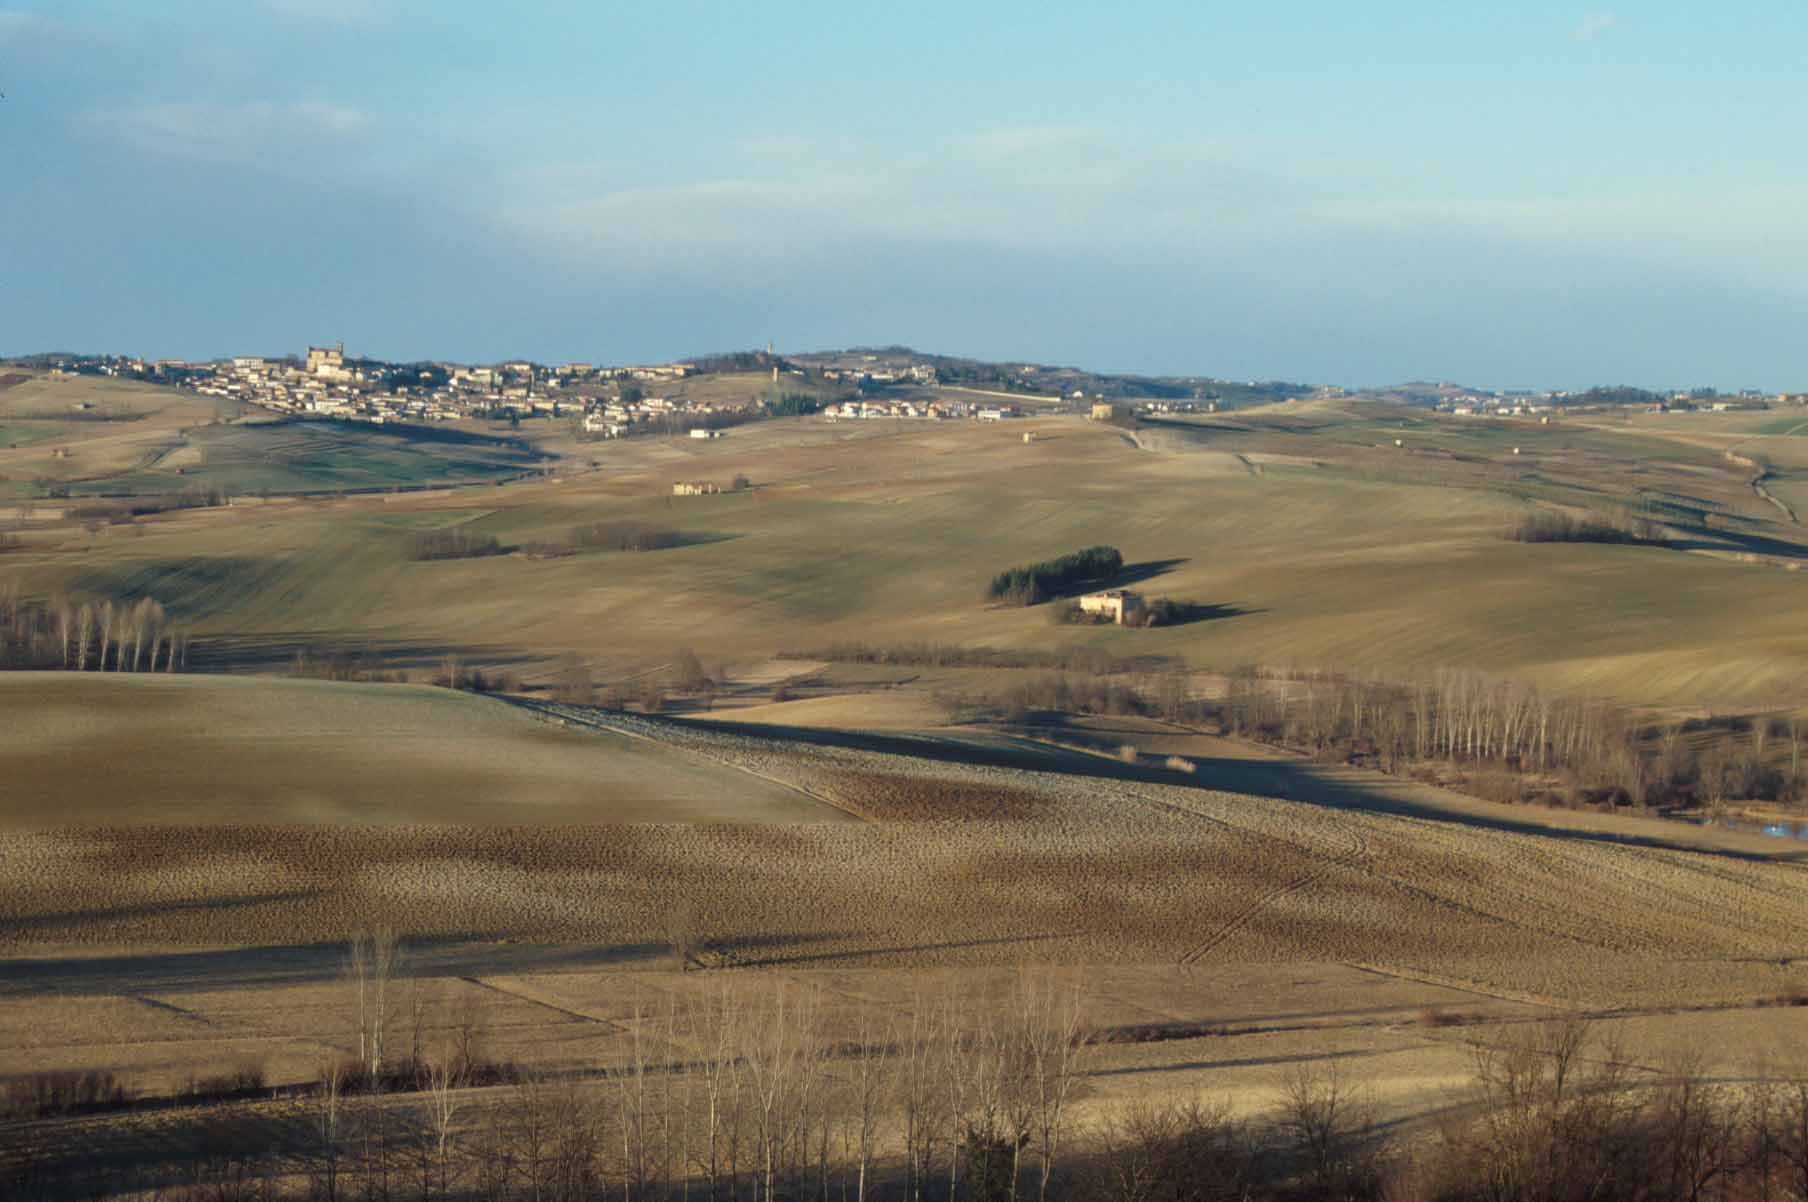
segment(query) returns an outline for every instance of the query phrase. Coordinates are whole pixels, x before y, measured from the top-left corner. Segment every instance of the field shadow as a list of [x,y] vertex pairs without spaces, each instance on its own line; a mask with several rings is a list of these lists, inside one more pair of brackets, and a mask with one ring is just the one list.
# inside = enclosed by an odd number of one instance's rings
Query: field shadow
[[1127,563],[1116,573],[1081,583],[1047,595],[1036,604],[1046,604],[1072,599],[1103,590],[1123,588],[1148,581],[1169,573],[1190,561],[1185,557]]
[[1808,548],[1800,544],[1764,535],[1724,529],[1708,530],[1689,529],[1686,537],[1649,544],[1679,551],[1694,551],[1701,550],[1742,553],[1784,559],[1799,560],[1808,558]]
[[[808,747],[828,747],[972,765],[1090,776],[1106,775],[1122,779],[1148,779],[1148,773],[1093,759],[1081,752],[1039,745],[1019,746],[980,743],[940,734],[877,733],[764,723],[741,723],[729,718],[695,718],[672,724],[680,729],[704,727],[757,740],[780,740]],[[637,714],[639,721],[662,721]]]
[[[1185,775],[1164,767],[1165,756],[1140,754],[1134,763],[1113,758],[1123,741],[1107,732],[1061,729],[1059,738],[1071,747],[1042,742],[1034,733],[998,732],[1007,742],[983,742],[948,734],[872,733],[767,724],[737,723],[730,719],[691,718],[680,724],[689,727],[705,727],[758,740],[780,740],[804,747],[831,747],[982,767],[1009,768],[1064,776],[1159,784],[1181,789],[1233,792],[1340,809],[1378,813],[1566,841],[1702,853],[1750,862],[1808,865],[1808,849],[1770,854],[1691,841],[1682,830],[1674,840],[1650,834],[1558,828],[1537,821],[1413,801],[1390,792],[1404,783],[1382,778],[1371,786],[1326,776],[1321,765],[1298,759],[1249,760],[1187,755],[1195,770]],[[1051,734],[1066,720],[1047,722]]]
[[379,426],[328,418],[279,418],[273,421],[261,424],[263,428],[280,433],[326,433],[348,439],[399,443],[414,446],[450,447],[470,451],[483,451],[513,457],[528,463],[542,463],[558,458],[517,435],[484,434],[435,424],[389,423]]
[[[206,913],[316,900],[326,895],[327,889],[315,888],[266,894],[252,894],[203,899],[165,901],[137,905],[51,912],[10,919],[8,925],[16,931],[31,931],[86,923],[128,921],[136,919],[154,920],[176,914]],[[0,993],[4,993],[4,985],[0,985]]]
[[1245,422],[1236,422],[1214,417],[1209,420],[1179,420],[1150,415],[1144,415],[1137,418],[1141,426],[1170,432],[1184,438],[1205,442],[1210,434],[1250,433],[1255,427]]
[[1232,604],[1181,602],[1170,602],[1165,616],[1160,625],[1166,627],[1189,625],[1267,612],[1261,608],[1252,609]]
[[[1058,931],[1037,934],[995,937],[879,947],[859,947],[841,951],[804,953],[793,955],[776,955],[758,959],[735,957],[732,966],[737,968],[786,966],[863,959],[882,956],[969,949],[1041,942],[1062,938]],[[736,946],[746,941],[737,939]]]
[[[1171,572],[1190,561],[1185,557],[1179,557],[1126,564],[1098,588],[1121,588],[1145,582]],[[1096,589],[1086,589],[1090,592]]]
[[675,531],[671,542],[663,545],[643,548],[626,548],[574,545],[573,549],[580,554],[638,555],[643,554],[656,554],[661,551],[677,550],[695,546],[703,546],[738,540],[748,536],[743,533],[704,531]]
[[456,656],[465,666],[485,669],[518,667],[538,662],[540,658],[523,650],[408,639],[380,639],[330,632],[282,632],[212,636],[194,641],[188,670],[206,673],[248,672],[277,675],[287,674],[301,655],[314,664],[340,662],[373,672],[438,670],[448,656]]
[[1196,1071],[1270,1067],[1369,1058],[1392,1054],[1381,1050],[1349,1050],[1336,1052],[1323,1052],[1172,1063],[1161,1063],[1089,1070],[1082,1075],[1092,1079]]
[[[14,1000],[44,996],[88,996],[328,984],[343,978],[348,945],[338,940],[312,943],[71,957],[13,957],[0,959],[0,999]],[[590,944],[519,942],[519,932],[492,932],[455,939],[402,939],[408,974],[415,977],[465,977],[590,970],[667,961],[673,955],[670,943],[661,940]],[[826,931],[733,938],[732,947],[768,957],[736,963],[783,963],[782,950],[850,938],[848,932]]]
[[1808,865],[1808,849],[1793,852],[1763,853],[1711,845],[1692,840],[1681,830],[1675,840],[1651,834],[1573,829],[1549,826],[1531,818],[1519,819],[1503,814],[1454,809],[1411,800],[1389,792],[1391,781],[1382,780],[1371,787],[1327,777],[1316,764],[1301,760],[1243,760],[1190,756],[1196,773],[1181,780],[1169,774],[1163,782],[1185,788],[1223,790],[1340,809],[1383,814],[1557,840],[1659,850],[1695,852],[1750,862]]

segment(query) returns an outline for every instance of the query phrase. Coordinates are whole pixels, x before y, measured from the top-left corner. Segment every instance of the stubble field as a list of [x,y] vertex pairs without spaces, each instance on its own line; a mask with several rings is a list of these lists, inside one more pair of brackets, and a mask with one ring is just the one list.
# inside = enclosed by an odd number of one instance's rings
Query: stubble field
[[1667,846],[1640,830],[1537,830],[1510,811],[1424,816],[1218,791],[1209,772],[1182,783],[1073,752],[1022,758],[949,742],[943,754],[820,739],[803,740],[549,706],[572,738],[651,748],[661,764],[719,773],[722,805],[762,785],[870,820],[864,823],[710,822],[348,825],[338,812],[321,825],[243,824],[228,810],[199,826],[172,815],[154,826],[47,826],[44,812],[16,808],[0,844],[0,910],[14,984],[32,981],[34,948],[279,946],[316,950],[325,969],[350,931],[384,924],[429,944],[504,939],[582,947],[632,963],[686,941],[714,965],[1081,963],[1165,963],[1193,969],[1232,963],[1347,962],[1551,1005],[1710,1005],[1765,1000],[1806,984],[1808,909],[1799,854],[1708,842],[1695,851],[1686,828]]

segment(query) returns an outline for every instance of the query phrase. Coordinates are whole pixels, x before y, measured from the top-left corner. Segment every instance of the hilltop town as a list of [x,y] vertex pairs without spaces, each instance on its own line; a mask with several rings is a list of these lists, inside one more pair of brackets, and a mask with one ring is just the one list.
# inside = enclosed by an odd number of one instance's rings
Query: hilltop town
[[[566,422],[583,441],[715,430],[763,417],[818,413],[831,420],[1004,420],[1021,415],[1026,405],[1105,418],[1234,410],[1256,404],[1312,400],[1368,399],[1393,402],[1458,417],[1520,418],[1638,407],[1648,412],[1735,411],[1808,404],[1808,393],[1722,392],[1709,388],[1656,391],[1626,387],[1579,390],[1480,389],[1448,383],[1416,383],[1373,389],[1184,377],[1123,376],[1031,364],[987,363],[892,347],[779,356],[769,349],[664,363],[602,366],[580,361],[550,365],[519,359],[481,366],[444,362],[400,363],[350,356],[338,345],[309,347],[304,357],[239,356],[208,361],[65,354],[34,355],[15,361],[60,376],[95,375],[165,384],[291,416],[383,424],[550,420]],[[754,382],[728,394],[694,395],[685,383],[730,374]]]

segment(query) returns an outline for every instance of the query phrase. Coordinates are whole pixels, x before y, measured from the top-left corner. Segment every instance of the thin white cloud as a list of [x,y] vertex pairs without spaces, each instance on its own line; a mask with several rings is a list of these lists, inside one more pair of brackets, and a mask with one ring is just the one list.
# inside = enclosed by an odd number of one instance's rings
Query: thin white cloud
[[929,152],[904,157],[869,147],[822,149],[801,163],[774,158],[747,162],[716,177],[641,187],[632,172],[565,166],[511,173],[490,202],[491,218],[512,237],[569,257],[646,269],[685,263],[755,265],[781,260],[845,262],[872,246],[1011,248],[1063,255],[1078,247],[1144,252],[1154,247],[1197,246],[1271,234],[1318,185],[1230,162],[1194,144],[1127,153],[1092,131],[1038,126],[984,131],[950,138]]
[[1613,11],[1598,10],[1586,13],[1572,32],[1572,36],[1578,40],[1591,40],[1613,30],[1618,24],[1618,17]]
[[[928,263],[950,254],[963,261],[993,253],[1029,254],[1053,263],[1103,260],[1195,271],[1204,279],[1239,270],[1379,271],[1382,285],[1410,273],[1404,262],[1387,268],[1400,249],[1426,239],[1488,273],[1507,263],[1537,263],[1560,274],[1569,264],[1618,263],[1665,278],[1712,279],[1801,296],[1808,273],[1808,233],[1794,217],[1808,201],[1801,189],[1658,195],[1634,186],[1597,195],[1433,196],[1407,201],[1384,179],[1328,174],[1271,148],[1206,140],[1130,148],[1102,134],[970,132],[907,158],[872,147],[819,147],[803,161],[742,160],[714,175],[644,187],[632,168],[570,165],[507,173],[488,197],[465,197],[508,244],[555,262],[655,274],[688,271],[725,282],[816,270],[833,272],[889,255]],[[1323,257],[1302,260],[1301,246],[1331,248]]]
[[234,105],[181,102],[158,103],[91,111],[86,119],[89,127],[150,156],[238,165],[277,165],[315,150],[343,150],[360,142],[370,129],[370,118],[359,109],[318,101],[286,103],[256,102]]

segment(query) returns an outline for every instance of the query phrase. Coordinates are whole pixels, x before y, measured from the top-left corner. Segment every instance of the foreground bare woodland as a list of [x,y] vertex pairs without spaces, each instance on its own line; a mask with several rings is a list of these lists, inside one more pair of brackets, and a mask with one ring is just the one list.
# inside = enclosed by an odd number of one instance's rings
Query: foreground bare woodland
[[1726,1077],[1696,1054],[1647,1056],[1574,1014],[1466,1020],[1464,1074],[1443,1093],[1435,1122],[1399,1128],[1336,1055],[1272,1065],[1267,1105],[1240,1109],[1215,1095],[1225,1077],[1196,1072],[1181,1090],[1141,1087],[1127,1100],[1108,1091],[1147,1041],[1213,1039],[1214,1032],[1175,1032],[1097,1022],[1083,976],[1038,970],[922,979],[874,1004],[855,1004],[835,983],[724,975],[617,984],[601,1042],[555,1071],[502,1056],[491,1012],[407,976],[405,948],[381,931],[354,939],[330,994],[337,1038],[322,1046],[309,1079],[273,1088],[253,1060],[188,1082],[168,1096],[138,1098],[111,1074],[41,1073],[9,1084],[0,1134],[0,1187],[8,1198],[336,1199],[492,1199],[750,1202],[901,1200],[905,1202],[1143,1202],[1148,1199],[1799,1199],[1808,1185],[1808,1077],[1773,1067]]

